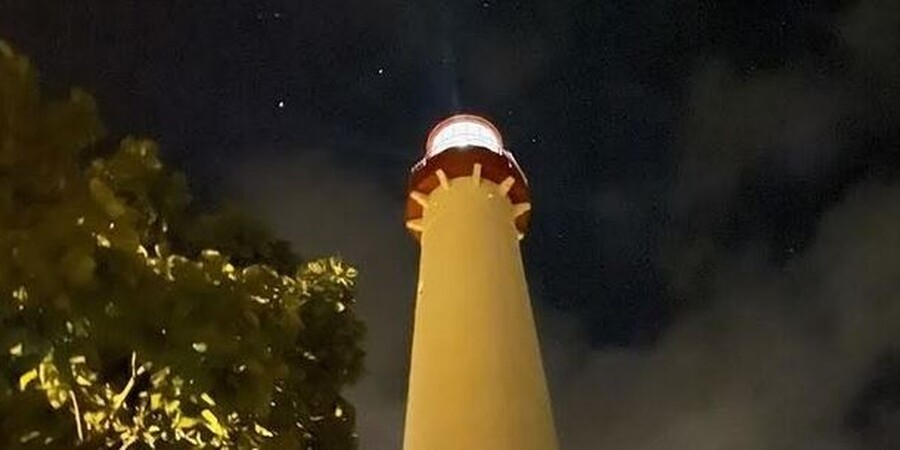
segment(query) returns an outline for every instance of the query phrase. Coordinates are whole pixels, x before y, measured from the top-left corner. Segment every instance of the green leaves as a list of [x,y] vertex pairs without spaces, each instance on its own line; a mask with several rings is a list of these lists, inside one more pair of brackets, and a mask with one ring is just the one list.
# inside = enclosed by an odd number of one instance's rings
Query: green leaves
[[0,41],[0,443],[0,448],[13,449],[37,445],[56,445],[65,448],[282,448],[355,449],[354,410],[339,393],[361,373],[363,327],[354,314],[355,270],[334,257],[300,264],[288,247],[235,207],[199,214],[191,210],[185,179],[162,166],[155,143],[128,137],[102,158],[85,162],[85,147],[97,145],[104,132],[91,96],[76,90],[65,101],[47,102],[40,98],[30,64]]

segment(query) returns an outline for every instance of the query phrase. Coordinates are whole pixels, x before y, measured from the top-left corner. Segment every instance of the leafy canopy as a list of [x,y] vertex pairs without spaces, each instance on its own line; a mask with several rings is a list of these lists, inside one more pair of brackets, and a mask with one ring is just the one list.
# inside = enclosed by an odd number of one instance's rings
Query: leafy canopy
[[184,178],[163,168],[153,142],[130,138],[90,162],[88,153],[102,154],[104,130],[92,97],[76,89],[64,100],[43,99],[29,62],[0,40],[0,448],[287,448],[355,449],[354,409],[339,393],[360,374],[362,326],[354,314],[354,269],[333,258],[299,264],[288,248],[234,209],[203,215],[193,213]]

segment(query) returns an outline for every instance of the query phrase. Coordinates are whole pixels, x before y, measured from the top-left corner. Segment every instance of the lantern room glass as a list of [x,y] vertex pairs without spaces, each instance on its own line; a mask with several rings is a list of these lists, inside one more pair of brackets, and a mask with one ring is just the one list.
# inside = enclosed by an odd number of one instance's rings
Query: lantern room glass
[[426,157],[431,157],[451,148],[463,148],[471,146],[482,147],[499,154],[503,154],[502,141],[496,129],[483,119],[472,116],[454,116],[438,125],[432,133],[427,151]]

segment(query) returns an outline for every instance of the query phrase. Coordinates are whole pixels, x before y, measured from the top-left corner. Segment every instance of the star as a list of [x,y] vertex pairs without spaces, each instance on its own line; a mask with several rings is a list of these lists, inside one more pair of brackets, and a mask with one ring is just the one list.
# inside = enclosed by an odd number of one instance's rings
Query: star
[[283,109],[284,108],[286,104],[285,101],[281,100],[282,101],[278,101],[277,106],[279,109]]

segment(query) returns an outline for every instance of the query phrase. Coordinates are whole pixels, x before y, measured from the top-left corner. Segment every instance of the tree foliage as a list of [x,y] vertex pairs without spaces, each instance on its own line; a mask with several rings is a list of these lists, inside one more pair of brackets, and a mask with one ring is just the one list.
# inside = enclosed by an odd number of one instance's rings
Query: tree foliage
[[355,269],[333,258],[299,264],[288,248],[234,209],[204,215],[193,212],[184,178],[163,168],[153,142],[130,138],[90,162],[87,153],[102,154],[104,131],[92,97],[76,89],[66,99],[49,101],[42,98],[34,72],[28,61],[0,40],[0,448],[288,448],[337,449],[355,448],[354,409],[339,393],[360,374],[362,326],[353,313]]

